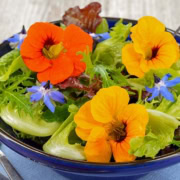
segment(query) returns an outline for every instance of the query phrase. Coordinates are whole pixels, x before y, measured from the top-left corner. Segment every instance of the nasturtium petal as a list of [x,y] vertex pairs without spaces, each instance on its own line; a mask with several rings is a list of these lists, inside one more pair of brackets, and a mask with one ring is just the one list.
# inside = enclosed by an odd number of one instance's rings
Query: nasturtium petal
[[109,142],[111,143],[111,147],[113,152],[113,156],[116,162],[125,162],[134,161],[136,157],[135,156],[128,153],[128,149],[130,149],[130,145],[126,142],[124,141],[121,143],[120,141],[119,143],[114,141]]
[[76,133],[82,140],[87,141],[89,136],[91,132],[91,129],[83,129],[79,127],[76,127],[75,131]]
[[80,76],[78,75],[82,74],[82,71],[83,73],[86,69],[86,64],[81,60],[83,59],[81,55],[76,55],[78,56],[73,56],[72,59],[73,59],[73,63],[74,67],[73,72],[71,75],[72,76]]
[[94,128],[93,128],[89,136],[84,150],[87,161],[92,162],[109,162],[111,158],[112,151],[111,150],[110,144],[107,140],[107,135],[104,128],[102,127],[96,127]]
[[130,44],[125,45],[123,49],[122,50],[122,63],[125,65],[128,72],[128,73],[136,76],[141,77],[144,75],[143,71],[139,68],[140,64],[141,56],[135,52],[134,48],[132,43],[128,43]]
[[86,102],[83,106],[82,104],[82,106],[77,113],[74,118],[74,120],[78,127],[86,130],[87,128],[88,130],[91,129],[96,126],[100,126],[102,125],[101,123],[94,120],[92,115],[91,112],[91,101]]
[[30,67],[32,71],[37,72],[41,72],[51,67],[52,66],[48,59],[44,58],[46,57],[40,56],[42,57],[38,57],[35,61],[34,59],[23,58],[25,64],[28,68]]
[[[143,42],[147,42],[151,41],[154,36],[163,32],[164,32],[165,28],[164,24],[163,24],[158,20],[155,18],[151,16],[143,16],[143,17],[139,19],[137,25],[131,28],[131,33],[132,31],[131,37],[134,43],[135,42],[139,42],[137,43]],[[136,35],[137,33],[137,37]]]
[[80,28],[79,27],[72,24],[65,29],[64,36],[63,44],[65,49],[68,49],[68,54],[73,55],[75,56],[77,52],[81,51],[85,51],[87,48],[88,47],[90,52],[91,50],[92,52],[92,47],[93,41],[92,37],[87,33],[85,32]]
[[[30,42],[31,42],[31,39],[28,37],[27,36],[24,40],[24,42],[22,44],[20,52],[21,52],[21,57],[22,55],[23,59],[36,59],[42,56],[42,55],[41,51],[39,51],[35,48],[37,47],[32,46]],[[43,43],[42,45],[39,45],[43,47]]]
[[[150,69],[169,68],[178,60],[179,54],[179,50],[178,45],[173,35],[168,32],[165,32],[165,27],[160,21],[153,17],[149,16],[144,16],[138,20],[138,23],[134,26],[131,29],[132,35],[131,33],[131,38],[133,42],[131,48],[127,46],[125,46],[122,55],[123,64],[125,65],[127,70],[129,74],[134,75],[138,77],[143,77],[145,72],[146,74]],[[134,51],[136,53],[131,53]],[[136,73],[138,72],[143,72],[141,73]]]
[[119,113],[120,115],[124,109],[128,104],[129,100],[129,96],[127,91],[125,89],[121,88],[118,86],[110,86],[112,87],[100,89],[97,94],[93,98],[91,101],[91,112],[94,119],[99,122],[103,123],[107,123],[113,121],[113,119],[117,117]]
[[145,136],[146,126],[148,122],[148,113],[146,109],[143,105],[137,104],[129,104],[125,109],[123,113],[123,114],[118,118],[123,119],[123,123],[127,124],[126,128],[127,136],[127,137],[140,136]]
[[[31,45],[32,46],[38,48],[43,48],[44,43],[48,43],[46,42],[44,41],[48,41],[54,44],[58,44],[59,42],[63,40],[63,33],[64,33],[63,29],[51,23],[45,22],[38,22],[34,24],[28,29],[27,36],[28,40]],[[30,36],[30,40],[29,38]]]

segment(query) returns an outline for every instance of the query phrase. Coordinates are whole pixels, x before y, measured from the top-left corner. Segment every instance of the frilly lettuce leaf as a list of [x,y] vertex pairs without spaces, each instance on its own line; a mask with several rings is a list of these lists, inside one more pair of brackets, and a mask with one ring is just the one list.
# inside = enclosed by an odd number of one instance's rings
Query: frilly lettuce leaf
[[16,50],[11,51],[0,58],[0,81],[6,81],[9,77],[12,74],[19,69],[22,69],[23,71],[27,71],[27,68],[26,68],[22,59],[20,55],[19,50],[15,49]]
[[102,79],[102,87],[105,88],[115,85],[115,84],[110,77],[105,67],[101,65],[94,66],[94,67],[93,71],[94,69],[94,74],[99,75],[100,75],[100,76]]
[[69,117],[67,118],[59,128],[45,144],[44,143],[43,150],[48,153],[56,156],[65,158],[69,159],[78,160],[85,160],[84,149],[84,147],[77,143],[73,144],[70,144],[68,137],[69,137],[70,133],[74,130],[76,125],[75,124],[73,120],[74,119],[74,115],[76,114],[78,110],[77,106],[73,105],[70,105],[69,109],[70,113]]
[[24,73],[20,71],[17,72],[10,76],[10,78],[4,82],[0,82],[0,109],[5,106],[9,104],[9,102],[13,105],[14,109],[17,109],[19,111],[23,111],[31,116],[33,115],[34,111],[33,107],[32,109],[32,104],[28,95],[27,94],[25,95],[26,91],[27,92],[25,84],[22,87],[22,83],[26,81],[28,81],[32,83],[34,79],[30,77],[31,72],[29,71],[26,73]]
[[33,118],[29,115],[28,115],[23,111],[20,112],[10,104],[8,104],[8,105],[1,108],[1,110],[0,115],[4,122],[5,122],[13,128],[26,134],[30,134],[28,135],[43,137],[52,135],[59,127],[60,125],[60,123],[56,122],[49,123],[40,118],[40,116],[33,116]]
[[146,102],[145,106],[147,106],[145,107],[151,109],[155,109],[155,110],[163,112],[172,116],[176,118],[176,119],[180,119],[180,94],[177,98],[176,96],[175,102],[173,102],[169,101],[164,98],[160,103],[160,105],[159,103],[157,107],[153,102]]
[[110,33],[110,35],[112,38],[114,40],[123,42],[126,41],[127,38],[130,33],[130,29],[132,26],[132,24],[130,23],[126,24],[128,25],[123,24],[123,20],[122,19],[120,20],[116,23],[114,27],[112,27],[112,29]]
[[86,63],[86,68],[85,73],[89,75],[91,80],[92,80],[95,75],[98,76],[100,76],[102,80],[102,87],[107,88],[105,87],[109,87],[113,85],[117,85],[124,86],[129,85],[127,79],[126,81],[126,77],[122,75],[121,70],[120,68],[114,68],[112,69],[106,66],[100,64],[96,65],[95,66],[92,62],[91,52],[90,54],[88,49],[87,48],[86,52],[78,52],[83,56],[83,60],[82,61]]
[[98,44],[93,54],[93,63],[96,64],[100,64],[108,67],[113,69],[121,65],[121,51],[124,46],[124,45],[128,43],[126,40],[130,32],[130,27],[131,29],[132,24],[123,25],[122,20],[118,22],[112,30],[110,34],[111,36],[111,38],[104,41]]
[[174,133],[175,129],[177,129],[180,124],[180,122],[174,117],[165,113],[155,110],[150,110],[149,108],[148,112],[149,116],[149,122],[147,126],[148,131],[144,137],[139,137],[133,138],[130,142],[130,148],[131,146],[129,153],[134,155],[137,157],[144,157],[142,156],[148,157],[155,158],[159,151],[172,143],[174,137]]

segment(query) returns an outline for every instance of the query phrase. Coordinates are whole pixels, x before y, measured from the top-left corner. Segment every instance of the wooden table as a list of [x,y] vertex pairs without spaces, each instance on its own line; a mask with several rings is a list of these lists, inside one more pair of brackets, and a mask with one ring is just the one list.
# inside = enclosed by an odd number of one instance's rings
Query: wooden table
[[[22,25],[25,25],[26,28],[30,28],[28,27],[35,22],[40,21],[52,21],[56,20],[61,19],[62,15],[63,15],[64,11],[71,7],[78,5],[81,7],[83,7],[94,0],[0,0],[0,41],[8,37],[21,30]],[[151,15],[156,17],[170,28],[175,29],[180,25],[180,0],[95,0],[102,4],[102,16],[130,18],[133,19],[137,19],[145,15]]]

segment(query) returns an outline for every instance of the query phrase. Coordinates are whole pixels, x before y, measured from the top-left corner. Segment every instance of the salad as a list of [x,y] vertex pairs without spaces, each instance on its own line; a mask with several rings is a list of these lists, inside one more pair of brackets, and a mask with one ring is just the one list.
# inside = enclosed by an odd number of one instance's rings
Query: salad
[[94,2],[81,9],[77,6],[69,9],[64,13],[60,24],[56,24],[44,22],[37,22],[30,27],[26,33],[24,26],[21,32],[4,41],[0,46],[6,46],[6,52],[1,52],[0,63],[0,118],[11,127],[18,138],[36,142],[43,151],[49,154],[68,159],[102,163],[115,162],[130,162],[137,159],[154,158],[170,151],[174,151],[180,148],[180,55],[179,46],[172,33],[167,32],[164,24],[154,17],[150,16],[145,16],[139,19],[136,25],[131,23],[125,24],[121,18],[111,29],[106,19],[100,16],[101,4]]

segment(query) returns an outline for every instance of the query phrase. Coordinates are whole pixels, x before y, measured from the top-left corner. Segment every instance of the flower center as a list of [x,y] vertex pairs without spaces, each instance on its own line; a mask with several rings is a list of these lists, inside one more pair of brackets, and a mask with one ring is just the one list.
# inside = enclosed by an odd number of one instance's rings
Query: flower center
[[151,59],[155,58],[157,55],[159,48],[158,47],[154,47],[152,50],[152,55]]
[[42,50],[43,53],[46,58],[50,59],[54,59],[58,57],[63,50],[65,50],[62,44],[62,42],[58,43],[60,44],[51,45],[47,44],[46,43],[43,49]]
[[166,86],[164,82],[162,81],[158,82],[160,83],[155,84],[155,87],[159,88],[157,89],[160,90],[160,88],[164,86],[165,87]]
[[146,54],[146,59],[149,60],[150,60],[156,57],[159,49],[158,47],[153,47],[152,49],[148,48],[147,47]]
[[126,125],[123,123],[117,120],[113,122],[109,124],[108,123],[107,131],[109,139],[109,140],[113,140],[117,142],[119,142],[123,141],[126,137]]

